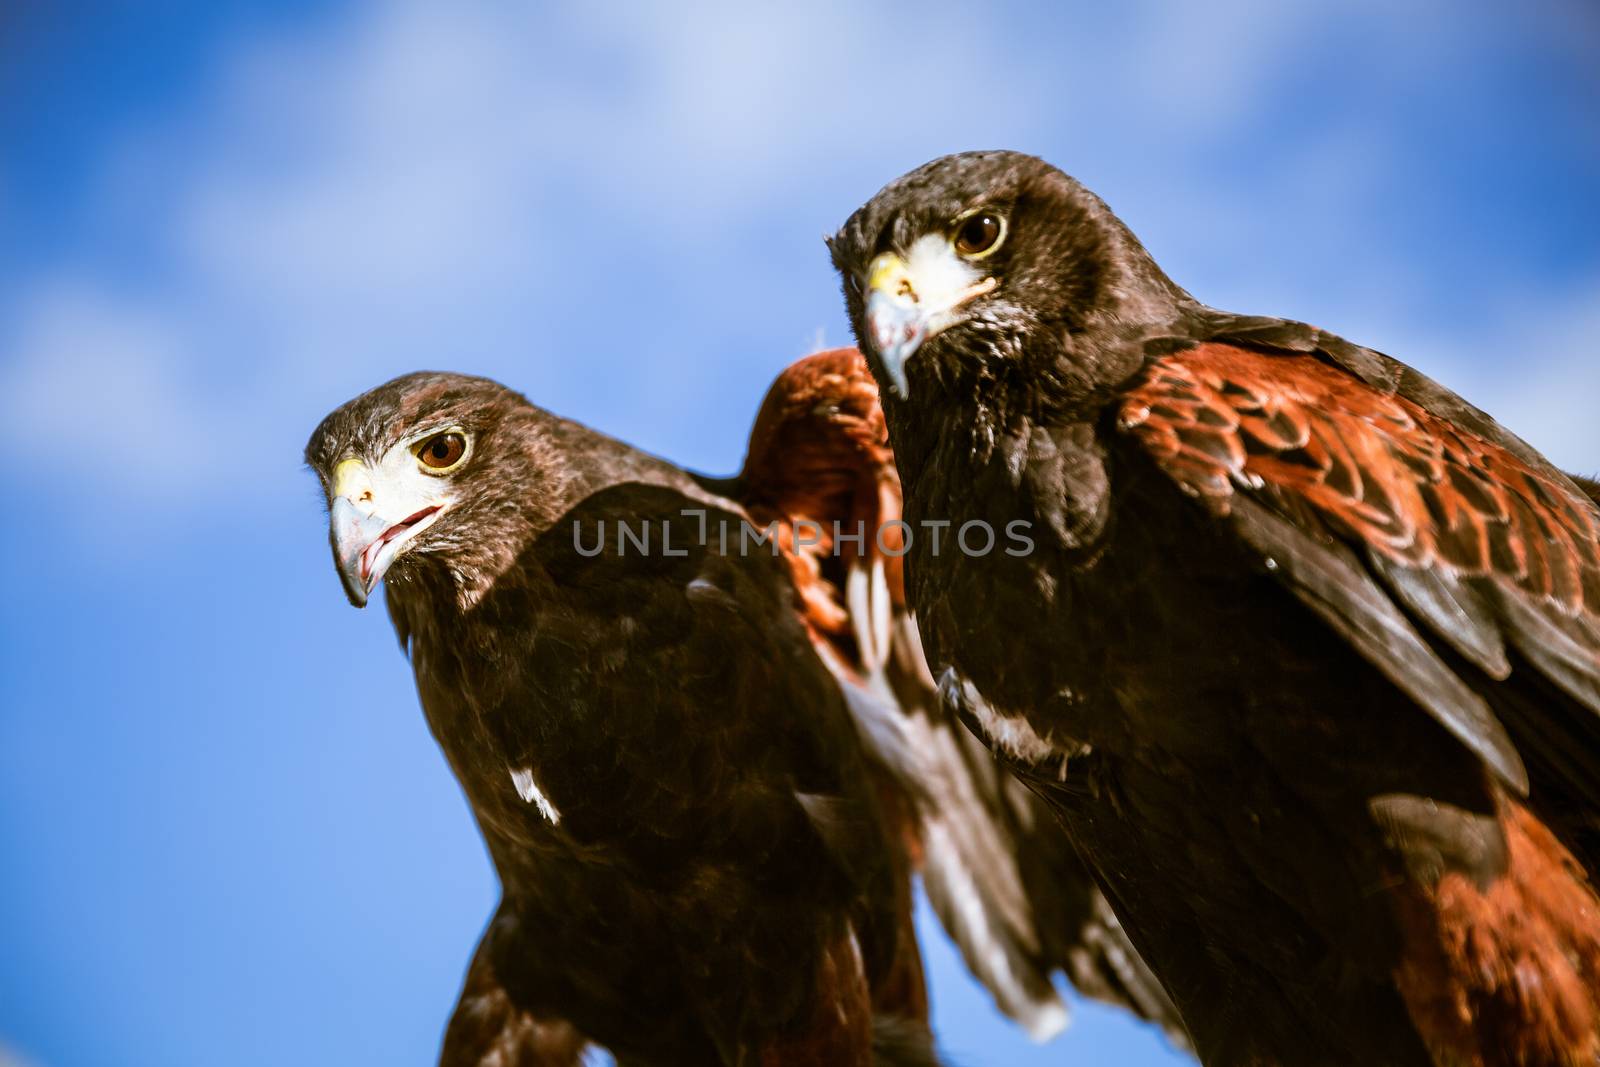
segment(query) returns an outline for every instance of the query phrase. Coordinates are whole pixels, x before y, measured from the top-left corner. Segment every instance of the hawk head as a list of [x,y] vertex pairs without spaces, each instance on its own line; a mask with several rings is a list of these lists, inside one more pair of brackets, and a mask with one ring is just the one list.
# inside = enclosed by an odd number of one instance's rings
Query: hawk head
[[941,157],[892,182],[850,217],[828,244],[843,283],[853,327],[880,380],[895,397],[905,399],[911,392],[906,363],[917,353],[925,372],[944,382],[976,373],[986,378],[1026,364],[1071,334],[1118,321],[1165,321],[1187,296],[1169,280],[1107,206],[1079,183],[1038,158],[1008,151],[983,151]]
[[399,377],[352,400],[328,415],[313,433],[304,451],[307,464],[320,478],[329,508],[330,538],[336,566],[351,604],[361,608],[384,576],[417,576],[432,563],[462,591],[483,586],[508,565],[532,520],[530,515],[556,479],[538,422],[538,410],[519,395],[491,380],[448,373],[419,372]]

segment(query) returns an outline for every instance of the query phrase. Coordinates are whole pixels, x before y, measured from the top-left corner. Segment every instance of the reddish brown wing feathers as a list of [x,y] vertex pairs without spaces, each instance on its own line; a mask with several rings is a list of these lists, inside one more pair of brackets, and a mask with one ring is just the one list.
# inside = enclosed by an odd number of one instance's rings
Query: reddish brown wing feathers
[[1491,578],[1564,615],[1600,619],[1600,514],[1594,506],[1495,445],[1457,428],[1399,395],[1385,395],[1308,355],[1271,356],[1221,344],[1205,344],[1158,361],[1123,404],[1121,419],[1184,487],[1224,514],[1237,487],[1271,489],[1303,500],[1341,531],[1396,563],[1417,567],[1445,566],[1460,575]]
[[[1405,396],[1382,393],[1309,354],[1269,354],[1212,342],[1157,360],[1123,400],[1119,421],[1176,482],[1218,514],[1227,514],[1245,499],[1266,503],[1272,512],[1314,538],[1321,529],[1366,552],[1368,562],[1402,604],[1429,623],[1435,635],[1495,679],[1508,677],[1507,641],[1542,673],[1591,711],[1600,713],[1600,510],[1558,475],[1545,474],[1501,447],[1438,417]],[[1520,771],[1486,720],[1459,689],[1439,699],[1455,705],[1461,733],[1478,730],[1488,759],[1514,780]],[[1400,672],[1434,669],[1413,652]],[[1436,689],[1454,684],[1435,673],[1427,682]],[[1452,712],[1430,709],[1448,721]]]
[[1503,1064],[1584,1067],[1600,1060],[1600,907],[1576,861],[1543,824],[1520,804],[1507,801],[1500,818],[1508,855],[1505,875],[1482,888],[1461,872],[1448,872],[1432,887],[1408,887],[1401,896],[1399,916],[1405,951],[1395,979],[1411,1013],[1439,1062],[1481,1067]]
[[809,628],[836,643],[847,643],[852,628],[848,608],[839,598],[843,576],[822,573],[834,554],[836,534],[843,534],[837,555],[845,566],[858,560],[882,561],[895,604],[903,604],[899,546],[900,486],[874,381],[862,355],[851,347],[818,352],[791,365],[773,382],[753,425],[743,476],[746,508],[760,525],[776,521]]

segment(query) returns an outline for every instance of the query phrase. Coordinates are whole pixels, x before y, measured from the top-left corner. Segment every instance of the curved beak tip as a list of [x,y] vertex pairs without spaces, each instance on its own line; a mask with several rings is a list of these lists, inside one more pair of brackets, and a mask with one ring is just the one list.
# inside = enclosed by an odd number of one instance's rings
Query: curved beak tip
[[908,396],[909,390],[904,364],[927,337],[927,323],[919,306],[914,300],[892,294],[882,289],[874,289],[868,298],[866,316],[872,346],[893,394],[902,400]]
[[381,576],[380,572],[367,569],[364,563],[369,547],[383,536],[386,525],[378,516],[363,514],[347,497],[339,496],[331,503],[329,515],[330,543],[335,564],[348,599],[354,607],[363,608],[369,599],[371,590]]
[[339,560],[336,553],[336,561],[345,593],[351,605],[356,608],[364,608],[368,601],[370,591],[361,583],[354,578],[350,570],[345,567]]

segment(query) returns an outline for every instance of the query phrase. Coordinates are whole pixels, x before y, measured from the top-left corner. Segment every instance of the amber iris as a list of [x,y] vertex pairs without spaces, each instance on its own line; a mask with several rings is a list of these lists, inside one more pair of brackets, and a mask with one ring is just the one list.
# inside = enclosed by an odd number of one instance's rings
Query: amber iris
[[981,255],[995,247],[999,240],[1003,231],[1003,223],[997,215],[986,212],[980,212],[969,217],[962,222],[956,236],[955,247],[960,254],[967,256]]
[[466,441],[462,434],[455,432],[447,432],[436,435],[424,442],[418,452],[419,459],[423,465],[436,470],[447,469],[461,460],[466,448]]

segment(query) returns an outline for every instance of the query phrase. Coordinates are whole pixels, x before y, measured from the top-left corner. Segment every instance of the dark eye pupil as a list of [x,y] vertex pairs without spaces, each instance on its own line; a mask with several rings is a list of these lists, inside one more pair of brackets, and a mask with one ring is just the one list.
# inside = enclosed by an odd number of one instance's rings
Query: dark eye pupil
[[465,451],[465,440],[459,433],[446,433],[433,438],[424,443],[417,455],[426,466],[437,468],[447,468],[459,461]]
[[998,238],[1000,231],[1000,223],[995,216],[986,213],[973,216],[963,224],[958,236],[958,243],[960,250],[970,254],[984,251],[993,245]]

